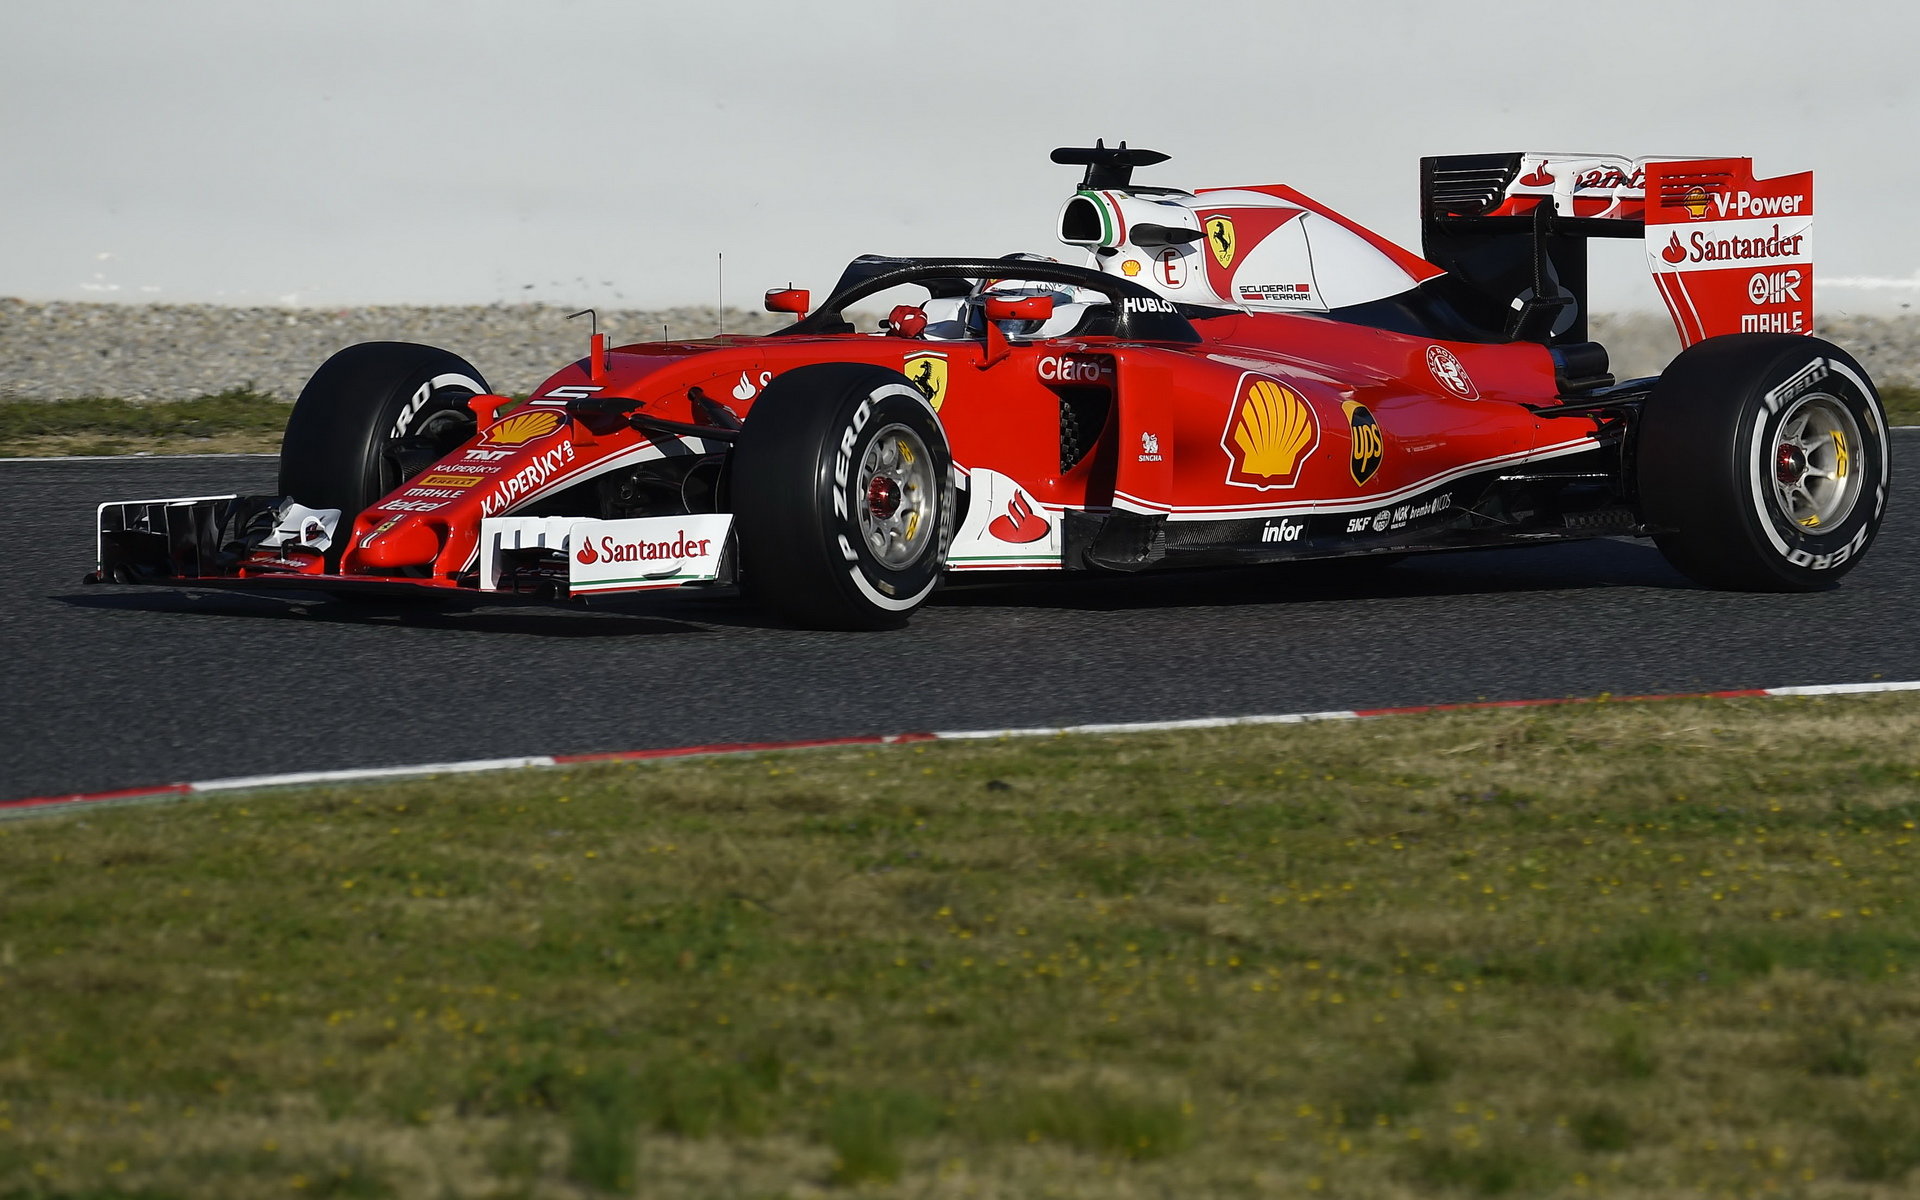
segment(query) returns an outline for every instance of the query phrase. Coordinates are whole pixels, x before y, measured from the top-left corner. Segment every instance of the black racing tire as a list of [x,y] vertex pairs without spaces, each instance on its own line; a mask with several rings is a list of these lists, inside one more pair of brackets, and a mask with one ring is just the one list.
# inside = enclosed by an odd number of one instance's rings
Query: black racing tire
[[371,342],[352,345],[331,356],[312,376],[293,407],[281,444],[279,493],[311,508],[340,508],[342,535],[361,511],[471,438],[477,425],[466,401],[490,389],[481,374],[463,358],[445,350],[404,342]]
[[729,468],[743,589],[797,626],[827,629],[899,628],[940,582],[954,530],[955,502],[951,455],[941,424],[922,393],[898,372],[869,365],[833,363],[804,366],[778,375],[749,410]]
[[1884,407],[1864,370],[1847,354],[1824,340],[1795,335],[1743,334],[1712,338],[1686,349],[1663,374],[1644,406],[1636,438],[1635,473],[1641,512],[1663,554],[1681,572],[1702,585],[1731,590],[1775,592],[1811,591],[1829,587],[1861,560],[1879,530],[1887,503],[1890,468],[1888,427]]

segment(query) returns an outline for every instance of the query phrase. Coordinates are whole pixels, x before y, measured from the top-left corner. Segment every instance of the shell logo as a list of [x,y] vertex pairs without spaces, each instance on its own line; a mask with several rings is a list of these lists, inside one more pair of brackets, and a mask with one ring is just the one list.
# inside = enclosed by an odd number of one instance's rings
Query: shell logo
[[1242,378],[1222,441],[1231,461],[1227,483],[1260,489],[1293,487],[1301,468],[1319,443],[1319,423],[1312,407],[1296,390],[1275,381],[1250,374]]
[[1686,192],[1682,201],[1682,206],[1688,212],[1690,219],[1701,219],[1705,217],[1708,205],[1708,196],[1704,188],[1695,185]]
[[482,437],[482,443],[503,446],[518,446],[553,433],[564,421],[562,414],[549,408],[514,414],[488,428]]

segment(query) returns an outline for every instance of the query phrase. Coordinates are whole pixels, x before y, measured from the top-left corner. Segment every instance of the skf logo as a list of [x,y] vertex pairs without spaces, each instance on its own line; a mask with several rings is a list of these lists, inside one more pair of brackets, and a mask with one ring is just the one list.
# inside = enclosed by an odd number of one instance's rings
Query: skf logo
[[1377,472],[1383,457],[1383,443],[1380,429],[1370,410],[1358,402],[1348,401],[1342,404],[1348,419],[1351,438],[1350,461],[1351,476],[1357,485],[1365,485]]
[[903,372],[911,383],[921,392],[937,413],[943,404],[947,383],[947,363],[944,355],[926,354],[907,359],[903,366]]
[[1034,510],[1023,492],[1016,491],[1007,506],[1005,514],[997,518],[988,525],[988,532],[999,541],[1017,544],[1031,543],[1045,537],[1051,528],[1049,522]]
[[564,419],[559,412],[549,409],[518,413],[508,417],[489,428],[482,437],[483,443],[504,446],[518,446],[549,435],[559,428]]
[[1226,215],[1214,215],[1205,220],[1205,233],[1210,248],[1216,260],[1222,268],[1231,267],[1238,249],[1233,220]]
[[1221,443],[1231,460],[1226,482],[1233,485],[1261,489],[1293,487],[1300,469],[1318,445],[1319,427],[1312,407],[1297,391],[1276,381],[1250,374],[1242,377]]

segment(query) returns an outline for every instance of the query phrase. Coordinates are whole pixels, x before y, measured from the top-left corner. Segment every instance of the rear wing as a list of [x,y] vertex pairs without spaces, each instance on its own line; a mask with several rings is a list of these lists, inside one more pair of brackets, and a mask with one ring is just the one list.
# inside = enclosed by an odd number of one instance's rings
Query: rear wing
[[1465,315],[1516,338],[1556,344],[1584,340],[1587,311],[1587,238],[1642,238],[1653,280],[1686,346],[1727,332],[1813,332],[1812,172],[1761,180],[1754,178],[1751,160],[1532,153],[1432,156],[1422,160],[1422,221],[1425,258],[1456,276],[1456,302],[1472,310]]

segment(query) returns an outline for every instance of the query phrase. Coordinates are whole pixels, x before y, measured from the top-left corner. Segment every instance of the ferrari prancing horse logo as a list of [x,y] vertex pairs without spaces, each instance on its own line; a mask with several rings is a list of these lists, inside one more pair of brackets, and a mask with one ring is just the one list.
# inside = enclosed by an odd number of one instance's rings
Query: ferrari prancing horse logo
[[1237,252],[1237,246],[1233,220],[1228,216],[1217,215],[1206,218],[1205,231],[1208,243],[1214,257],[1222,268],[1231,267]]
[[947,381],[947,363],[944,355],[926,354],[907,359],[902,369],[907,378],[926,398],[933,409],[938,412],[943,404]]

